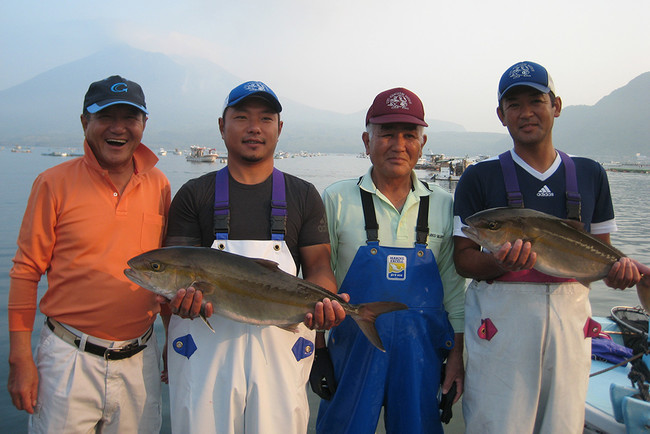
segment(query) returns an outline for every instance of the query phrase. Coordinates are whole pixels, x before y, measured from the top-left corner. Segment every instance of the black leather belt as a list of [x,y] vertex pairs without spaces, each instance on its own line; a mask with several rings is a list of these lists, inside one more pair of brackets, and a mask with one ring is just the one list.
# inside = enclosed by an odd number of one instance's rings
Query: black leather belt
[[111,348],[105,347],[86,341],[84,348],[81,348],[81,338],[56,321],[48,317],[46,320],[46,324],[54,334],[66,342],[78,348],[83,351],[99,356],[108,360],[120,360],[129,358],[143,350],[148,346],[144,344],[149,340],[153,333],[153,326],[140,338],[134,342],[125,346],[118,348]]

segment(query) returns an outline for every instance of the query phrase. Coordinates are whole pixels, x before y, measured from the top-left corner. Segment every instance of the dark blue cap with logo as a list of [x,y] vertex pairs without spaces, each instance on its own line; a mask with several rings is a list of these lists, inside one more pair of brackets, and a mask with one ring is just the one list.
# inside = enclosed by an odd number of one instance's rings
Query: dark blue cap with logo
[[499,83],[498,94],[499,103],[507,91],[515,87],[520,86],[526,86],[531,87],[545,93],[553,92],[555,95],[555,88],[552,78],[544,67],[536,63],[528,61],[524,61],[512,65],[502,76]]
[[278,114],[282,111],[282,107],[275,93],[267,85],[260,81],[250,81],[243,83],[231,90],[224,103],[222,114],[227,108],[236,105],[245,99],[251,97],[256,97],[264,99]]
[[142,88],[137,83],[128,80],[118,75],[114,75],[103,80],[98,81],[91,84],[85,96],[84,103],[84,112],[95,113],[107,107],[118,104],[127,104],[138,108],[146,114],[148,113]]

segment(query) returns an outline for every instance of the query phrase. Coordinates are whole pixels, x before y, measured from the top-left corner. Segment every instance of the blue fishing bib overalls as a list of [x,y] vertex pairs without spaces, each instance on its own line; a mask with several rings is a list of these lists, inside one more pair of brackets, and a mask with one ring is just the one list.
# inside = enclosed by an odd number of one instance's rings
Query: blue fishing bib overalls
[[367,234],[367,244],[359,248],[339,291],[350,294],[352,304],[379,301],[395,301],[408,305],[410,309],[384,314],[377,318],[376,327],[387,352],[381,352],[372,345],[350,317],[331,331],[328,346],[334,367],[338,385],[332,401],[322,400],[317,422],[317,432],[322,433],[374,433],[382,406],[384,406],[386,431],[396,433],[442,433],[437,397],[440,381],[441,366],[454,341],[454,333],[443,305],[443,287],[434,254],[427,248],[429,196],[421,197],[416,230],[417,240],[413,248],[386,247],[379,244],[377,224],[372,195],[360,188]]

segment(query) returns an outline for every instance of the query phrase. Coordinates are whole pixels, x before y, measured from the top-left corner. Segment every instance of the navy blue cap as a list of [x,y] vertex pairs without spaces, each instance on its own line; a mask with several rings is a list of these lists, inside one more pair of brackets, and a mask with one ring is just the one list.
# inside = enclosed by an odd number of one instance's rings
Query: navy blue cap
[[137,83],[128,80],[118,75],[114,75],[103,80],[92,83],[89,88],[85,96],[84,103],[84,112],[95,113],[107,107],[118,104],[127,104],[138,108],[146,114],[149,114],[146,108],[145,97],[142,88]]
[[266,100],[279,114],[282,110],[282,107],[275,93],[267,85],[260,81],[250,81],[243,83],[231,90],[224,103],[222,113],[225,112],[226,108],[231,107],[239,103],[249,97],[258,97]]
[[521,86],[527,86],[538,90],[543,93],[555,92],[553,80],[544,67],[536,63],[528,61],[513,64],[502,76],[499,83],[498,94],[499,103],[507,91],[514,87]]

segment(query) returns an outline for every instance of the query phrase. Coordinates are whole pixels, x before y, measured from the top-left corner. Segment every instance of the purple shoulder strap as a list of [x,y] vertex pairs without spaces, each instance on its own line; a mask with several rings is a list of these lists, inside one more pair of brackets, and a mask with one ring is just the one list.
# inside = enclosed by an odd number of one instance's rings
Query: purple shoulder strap
[[499,159],[502,170],[506,190],[508,207],[522,208],[524,207],[523,198],[519,186],[516,174],[514,162],[510,151],[507,151],[499,155]]
[[576,169],[573,160],[565,153],[559,150],[557,151],[561,158],[565,168],[566,188],[566,196],[567,218],[581,221],[581,197],[578,190]]
[[[215,176],[215,191],[213,224],[214,228],[215,239],[222,240],[228,239],[230,213],[229,212],[229,174],[227,166],[217,172]],[[274,168],[272,184],[273,186],[271,204],[271,240],[284,240],[286,230],[287,212],[286,194],[285,185],[284,174],[280,171]]]
[[287,208],[285,183],[284,174],[274,167],[273,174],[273,186],[271,206],[271,239],[274,240],[280,241],[284,240],[288,213]]
[[[567,218],[581,221],[581,198],[578,190],[576,169],[573,160],[564,152],[557,150],[564,165],[566,182],[566,198]],[[510,207],[524,207],[523,197],[520,191],[515,169],[515,165],[509,150],[499,155],[499,159],[503,174],[506,189],[508,205]]]

